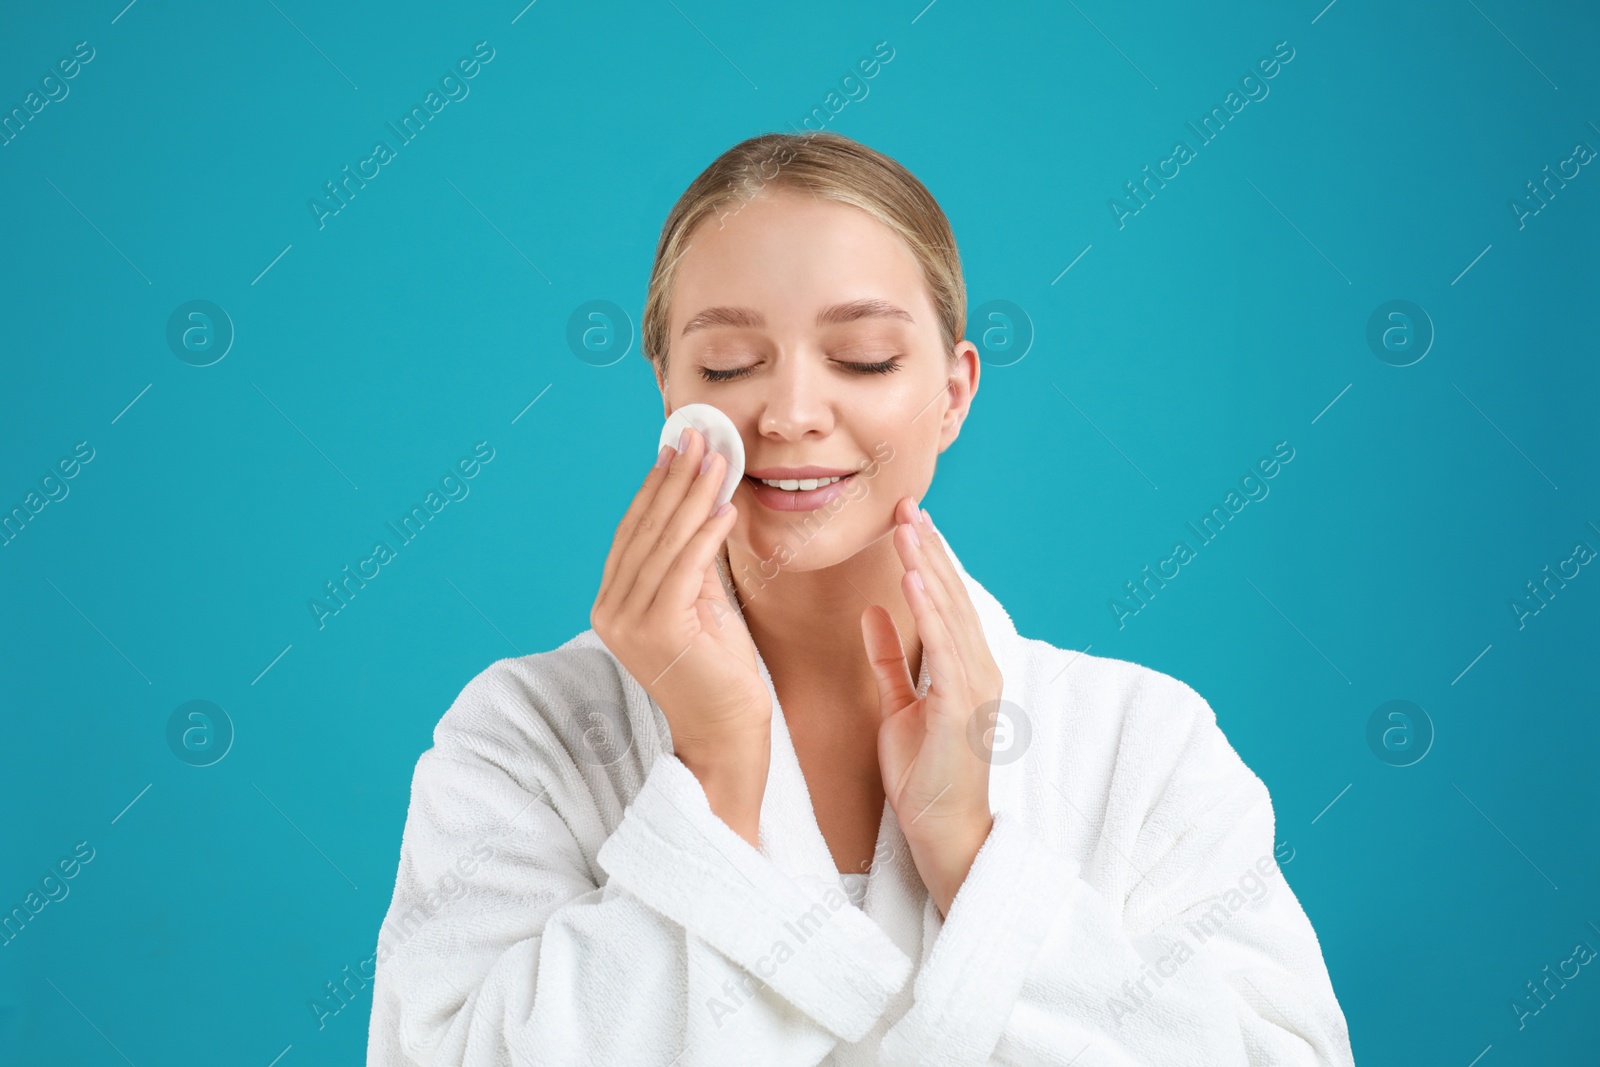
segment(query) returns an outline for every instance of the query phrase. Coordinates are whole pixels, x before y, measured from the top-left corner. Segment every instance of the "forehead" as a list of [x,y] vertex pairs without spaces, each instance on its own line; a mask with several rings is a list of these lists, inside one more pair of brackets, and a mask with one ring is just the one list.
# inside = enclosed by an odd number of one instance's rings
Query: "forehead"
[[[897,233],[858,207],[791,191],[768,189],[749,201],[731,203],[710,216],[697,225],[677,266],[672,303],[671,328],[675,339],[692,320],[703,325],[703,312],[713,308],[741,308],[756,312],[768,327],[829,325],[849,321],[905,322],[900,317],[853,313],[844,307],[875,301],[905,310],[915,328],[932,324],[933,311],[921,267],[911,249]],[[731,321],[723,314],[721,325],[756,325]]]

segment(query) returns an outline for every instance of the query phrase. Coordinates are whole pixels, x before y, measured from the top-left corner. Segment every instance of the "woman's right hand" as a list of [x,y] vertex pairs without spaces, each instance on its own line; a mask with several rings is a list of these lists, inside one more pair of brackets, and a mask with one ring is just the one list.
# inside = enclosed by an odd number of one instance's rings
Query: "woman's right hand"
[[[765,753],[770,736],[771,701],[748,629],[729,604],[715,561],[738,513],[732,505],[721,515],[710,514],[726,469],[726,459],[709,448],[699,431],[689,430],[686,448],[674,456],[666,445],[617,527],[589,621],[599,638],[666,713],[675,751],[692,770],[713,769],[718,756],[737,760],[750,750]],[[709,453],[712,462],[702,473],[701,460]],[[659,459],[671,456],[665,468]]]

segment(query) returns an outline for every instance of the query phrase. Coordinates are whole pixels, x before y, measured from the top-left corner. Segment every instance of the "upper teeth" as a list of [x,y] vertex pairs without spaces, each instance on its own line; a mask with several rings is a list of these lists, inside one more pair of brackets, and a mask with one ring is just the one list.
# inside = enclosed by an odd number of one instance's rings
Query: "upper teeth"
[[764,484],[786,490],[793,491],[797,490],[808,491],[841,480],[842,475],[824,478],[790,479],[756,479]]

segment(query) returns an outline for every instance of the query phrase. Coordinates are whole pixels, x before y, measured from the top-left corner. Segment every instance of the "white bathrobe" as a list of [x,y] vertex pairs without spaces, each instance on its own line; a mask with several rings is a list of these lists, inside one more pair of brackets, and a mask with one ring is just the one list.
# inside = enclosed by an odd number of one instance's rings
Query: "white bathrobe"
[[[755,849],[712,812],[698,780],[674,754],[665,715],[590,629],[553,651],[497,661],[471,680],[442,718],[415,769],[394,894],[379,940],[367,1067],[562,1065],[1057,1065],[1353,1065],[1349,1036],[1314,931],[1274,860],[1274,816],[1267,788],[1230,747],[1206,701],[1182,681],[1129,662],[1083,654],[1019,636],[1008,614],[948,550],[979,614],[1014,720],[996,736],[989,797],[994,824],[944,920],[921,881],[891,806],[885,803],[873,866],[865,876],[841,877],[820,830],[775,690],[770,767]],[[718,568],[737,609],[725,561]]]

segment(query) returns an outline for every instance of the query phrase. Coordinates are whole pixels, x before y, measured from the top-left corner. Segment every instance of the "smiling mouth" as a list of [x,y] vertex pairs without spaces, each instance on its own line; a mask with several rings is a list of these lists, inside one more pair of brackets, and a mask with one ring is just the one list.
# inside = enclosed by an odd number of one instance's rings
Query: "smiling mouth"
[[794,492],[811,491],[843,480],[854,475],[846,475],[821,478],[789,479],[763,479],[746,476],[749,480],[772,488]]

